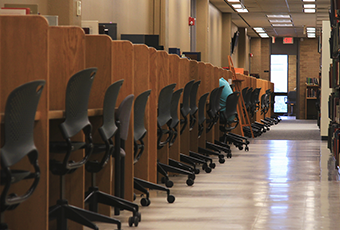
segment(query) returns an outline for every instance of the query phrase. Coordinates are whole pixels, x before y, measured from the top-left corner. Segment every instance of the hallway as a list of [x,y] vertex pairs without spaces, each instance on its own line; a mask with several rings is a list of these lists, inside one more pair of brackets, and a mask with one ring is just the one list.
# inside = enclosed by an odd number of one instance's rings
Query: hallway
[[[175,184],[170,193],[176,196],[176,201],[172,204],[167,203],[165,193],[151,191],[151,203],[150,207],[141,207],[142,220],[137,228],[139,230],[154,230],[158,229],[179,230],[242,229],[246,230],[255,229],[340,229],[340,188],[338,172],[334,170],[334,163],[326,146],[326,141],[313,140],[301,137],[297,140],[265,140],[261,137],[251,141],[249,153],[232,147],[233,158],[226,160],[225,164],[217,164],[216,168],[209,174],[202,172],[196,176],[195,184],[189,188],[185,183],[185,177],[179,176],[172,178]],[[318,129],[315,123],[298,122],[291,127],[310,130]],[[130,213],[123,211],[121,216],[115,217],[122,220],[123,229],[129,229],[127,222]],[[277,131],[288,127],[282,121],[263,136],[269,136],[271,131]],[[113,229],[109,224],[97,224],[102,230]],[[135,201],[139,203],[140,198]]]

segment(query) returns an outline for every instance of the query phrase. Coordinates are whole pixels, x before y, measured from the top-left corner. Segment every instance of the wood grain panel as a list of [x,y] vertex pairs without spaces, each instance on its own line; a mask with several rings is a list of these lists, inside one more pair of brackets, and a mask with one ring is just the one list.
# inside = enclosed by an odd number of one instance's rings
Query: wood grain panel
[[[214,88],[214,83],[213,85],[214,79],[214,66],[209,63],[207,64],[206,75],[206,90],[211,93],[211,92]],[[207,141],[212,142],[213,142],[214,138],[214,129],[211,129],[206,135],[206,137]],[[207,104],[208,104],[207,108],[209,108],[210,101],[210,97],[208,97],[208,101]],[[209,119],[209,117],[206,118]]]
[[[177,90],[185,87],[181,85],[180,76],[180,60],[179,56],[174,54],[170,54],[169,57],[169,84],[176,83],[176,87],[175,90]],[[180,130],[180,125],[179,123],[177,128],[178,132],[178,137],[173,144],[169,150],[169,158],[179,161],[180,159],[180,138],[179,134]],[[180,109],[179,111],[180,105],[180,99],[178,106],[178,116],[180,119]]]
[[[190,145],[190,141],[189,124],[190,118],[188,114],[187,118],[188,120],[188,124],[180,136],[180,149],[181,153],[189,155]],[[190,61],[187,59],[184,58],[180,59],[180,77],[181,85],[184,86],[190,81]],[[181,102],[183,103],[183,99]],[[182,117],[181,115],[181,119],[183,119]]]
[[[80,27],[67,26],[63,27],[49,27],[49,52],[50,88],[49,92],[50,102],[50,106],[49,110],[65,110],[65,95],[67,84],[72,75],[85,68],[85,35],[83,31]],[[71,174],[65,175],[65,196],[69,203],[78,207],[83,208],[84,206],[85,171],[83,166]],[[50,205],[54,205],[59,197],[59,177],[50,173]],[[50,141],[63,140],[58,126],[64,119],[50,121]],[[83,151],[77,151],[72,154],[72,160],[79,161],[83,156]],[[70,221],[68,226],[73,229],[81,229],[83,227]],[[81,133],[72,138],[76,141],[83,141],[85,136]],[[54,221],[50,223],[50,229],[56,229],[56,224]],[[61,160],[61,156],[51,155],[50,157]]]
[[[158,85],[159,93],[165,86],[169,85],[169,57],[167,52],[163,51],[157,51],[156,54],[156,74],[158,78]],[[167,145],[157,151],[158,153],[158,160],[163,163],[168,164],[169,154],[169,149],[168,145]],[[167,126],[163,128],[167,129]],[[163,142],[165,140],[165,136],[164,138]]]
[[[49,181],[48,176],[49,170],[48,141],[49,137],[48,128],[48,91],[49,87],[48,74],[48,25],[46,19],[40,16],[0,16],[0,95],[1,101],[0,108],[0,112],[3,113],[8,95],[17,87],[22,84],[35,80],[42,79],[46,80],[46,84],[41,96],[37,111],[41,114],[39,120],[35,123],[34,134],[35,144],[39,152],[40,178],[39,184],[31,197],[20,205],[13,211],[5,212],[4,221],[8,224],[10,229],[48,229],[48,214],[49,202],[48,198],[49,190]],[[27,182],[14,184],[13,188],[16,194],[22,194],[30,185],[31,181]],[[31,167],[27,168],[29,164],[26,158],[17,165],[23,170],[27,169],[32,170]],[[3,146],[3,125],[1,124],[1,146]]]
[[[198,99],[204,94],[208,92],[207,90],[206,92],[206,79],[207,81],[206,75],[206,71],[207,65],[202,62],[199,62],[198,65],[198,80],[201,80],[201,84],[199,88],[199,92],[200,92]],[[202,148],[205,148],[206,138],[206,133],[207,132],[203,131],[198,142],[198,146]],[[206,122],[204,122],[204,130],[206,130]],[[204,111],[205,111],[207,111],[206,106]],[[207,117],[207,116],[206,112],[205,113],[205,117]],[[209,99],[209,96],[208,97]]]
[[[198,127],[197,118],[194,126],[190,131],[190,150],[196,152],[198,152]],[[196,83],[199,79],[198,74],[198,62],[193,60],[191,60],[189,66],[190,64],[190,71],[189,75],[190,80],[195,80]],[[196,97],[196,104],[198,107],[198,100],[203,91],[202,82],[201,82],[198,88],[197,94]],[[198,111],[195,116],[198,118]]]
[[[85,68],[96,67],[98,68],[97,74],[94,80],[89,101],[89,109],[97,109],[102,108],[106,91],[111,84],[112,72],[112,58],[111,47],[112,41],[110,37],[106,35],[86,35],[85,38],[86,49]],[[112,173],[113,169],[112,161],[109,161],[101,171],[96,174],[96,184],[101,191],[108,194],[112,194],[112,183],[113,177]],[[96,143],[103,143],[103,141],[99,134],[98,129],[102,124],[102,116],[97,116],[89,118],[93,128],[93,141]],[[111,207],[107,205],[99,204],[98,212],[111,217]],[[85,177],[85,189],[87,190],[91,185],[91,173],[86,172]],[[100,161],[104,153],[97,154],[90,159],[96,158]]]
[[[135,78],[134,91],[136,97],[145,91],[150,89],[149,83],[150,81],[150,70],[149,72],[150,64],[150,55],[148,47],[145,45],[134,45],[134,74]],[[151,123],[157,119],[157,115],[156,110],[150,111],[150,101],[148,101],[145,111],[145,126],[147,133],[144,138],[145,148],[143,153],[141,157],[138,162],[134,166],[134,176],[145,180],[149,180],[149,172],[148,168],[149,162],[149,153],[157,151],[156,145],[150,145],[150,140],[156,138],[155,133],[149,132],[150,128],[149,127]],[[138,113],[134,115],[139,116]]]
[[[122,79],[124,79],[124,82],[121,88],[117,102],[117,106],[119,106],[122,100],[127,96],[134,93],[134,48],[131,42],[127,41],[112,41],[112,67],[113,69],[112,82]],[[134,175],[133,158],[133,148],[134,144],[133,139],[133,118],[134,114],[132,109],[129,128],[129,132],[128,137],[125,143],[125,150],[126,154],[125,161],[125,194],[124,198],[131,201],[133,200],[133,179]]]
[[[158,86],[157,67],[156,69],[157,61],[157,55],[156,57],[157,51],[153,48],[149,48],[149,53],[150,57],[149,68],[150,73],[149,84],[151,91],[152,89],[150,96],[149,95],[150,113],[157,114],[157,109],[159,89]],[[155,183],[157,182],[157,142],[157,138],[150,138],[149,141],[149,145],[151,149],[156,149],[156,150],[152,151],[149,152],[149,181]],[[149,131],[150,135],[158,137],[157,136],[157,121],[155,120],[152,122],[150,122],[150,129]]]

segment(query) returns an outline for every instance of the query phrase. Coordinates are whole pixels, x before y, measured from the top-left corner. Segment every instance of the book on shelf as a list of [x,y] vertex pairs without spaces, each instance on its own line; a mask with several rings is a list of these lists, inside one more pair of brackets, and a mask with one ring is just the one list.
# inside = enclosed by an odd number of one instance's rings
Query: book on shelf
[[319,82],[317,78],[311,78],[307,77],[306,80],[306,84],[309,85],[319,85]]

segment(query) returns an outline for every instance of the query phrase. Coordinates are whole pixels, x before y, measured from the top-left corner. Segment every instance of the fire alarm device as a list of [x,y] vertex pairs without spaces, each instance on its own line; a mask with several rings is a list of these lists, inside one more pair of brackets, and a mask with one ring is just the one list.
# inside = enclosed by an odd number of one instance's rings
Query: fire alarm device
[[189,17],[189,26],[194,26],[195,24],[195,18],[191,17]]

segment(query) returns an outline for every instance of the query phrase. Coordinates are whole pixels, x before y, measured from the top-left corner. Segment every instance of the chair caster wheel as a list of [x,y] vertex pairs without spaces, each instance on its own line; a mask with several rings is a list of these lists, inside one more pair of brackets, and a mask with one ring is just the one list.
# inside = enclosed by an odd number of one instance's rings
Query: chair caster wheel
[[245,148],[246,153],[247,152],[249,151],[249,147],[247,145]]
[[220,158],[219,161],[219,163],[223,164],[224,162],[225,164],[225,159],[224,158]]
[[206,173],[211,173],[212,169],[208,167],[206,167],[205,170]]
[[243,147],[241,146],[237,147],[240,149],[238,150],[243,150]]
[[132,216],[134,217],[129,217],[128,222],[128,223],[131,228],[134,224],[135,226],[136,227],[137,227],[139,223],[139,220],[137,216]]
[[[138,222],[141,222],[141,214],[142,213],[138,212],[136,214],[137,219],[138,217]],[[149,205],[151,203],[149,200]]]
[[216,164],[214,163],[210,163],[209,166],[212,170],[213,169],[216,167]]
[[232,154],[230,153],[228,153],[227,156],[227,158],[232,158]]
[[175,197],[173,195],[169,195],[167,198],[168,203],[173,203],[175,201]]
[[195,169],[195,174],[199,174],[200,173],[200,169],[195,168],[197,169]]
[[169,180],[168,179],[165,183],[166,187],[169,188],[173,187],[173,182]]
[[205,162],[202,166],[202,170],[206,170],[204,169],[208,168],[207,162],[206,164]]
[[191,178],[189,179],[195,180],[196,177],[194,173],[190,175],[188,175],[188,179]]
[[151,202],[150,200],[146,198],[142,198],[140,202],[142,206],[149,206]]
[[194,179],[193,181],[190,177],[189,179],[187,179],[186,183],[188,186],[192,186],[194,183]]
[[133,200],[136,200],[136,194],[134,192],[133,196]]

